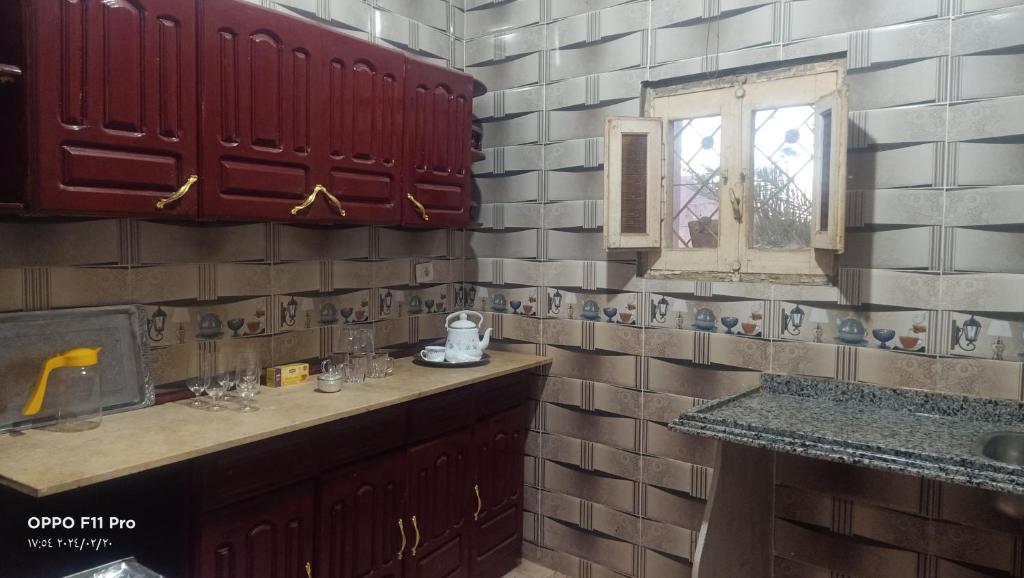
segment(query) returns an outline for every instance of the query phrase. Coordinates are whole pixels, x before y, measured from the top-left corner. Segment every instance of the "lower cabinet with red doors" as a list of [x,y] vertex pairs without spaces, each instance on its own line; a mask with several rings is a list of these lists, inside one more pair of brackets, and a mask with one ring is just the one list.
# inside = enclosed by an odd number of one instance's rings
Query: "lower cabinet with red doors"
[[199,520],[198,575],[222,578],[300,578],[305,576],[305,569],[313,554],[314,502],[314,490],[312,482],[261,495],[202,515]]
[[289,578],[459,578],[500,578],[519,564],[522,537],[523,453],[527,427],[526,386],[521,377],[509,376],[297,433],[210,456],[197,470],[197,500],[200,505],[194,548],[194,578],[274,577]]

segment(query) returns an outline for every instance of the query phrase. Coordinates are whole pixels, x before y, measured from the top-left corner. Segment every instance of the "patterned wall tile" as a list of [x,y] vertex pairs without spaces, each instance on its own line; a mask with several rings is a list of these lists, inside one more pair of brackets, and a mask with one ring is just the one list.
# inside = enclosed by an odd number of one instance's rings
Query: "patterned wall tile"
[[[774,11],[778,10],[778,4],[771,3],[757,8],[686,25],[668,26],[669,21],[659,21],[659,26],[654,35],[652,62],[660,64],[666,62],[703,56],[708,50],[709,36],[713,36],[713,41],[718,50],[726,53],[765,44],[771,44],[775,36],[775,22]],[[679,7],[677,3],[670,3],[672,13],[677,14],[680,9],[686,11],[685,7]]]
[[547,80],[556,81],[582,75],[603,73],[646,65],[647,32],[638,32],[602,42],[596,42],[576,48],[564,48],[550,51],[547,56],[548,74]]
[[[549,10],[549,17],[554,20],[571,17],[577,15],[606,8],[613,6],[635,1],[637,0],[559,0],[550,3]],[[641,0],[640,4],[645,4],[646,0]]]
[[467,41],[465,45],[467,65],[472,66],[495,63],[544,50],[545,46],[546,30],[544,25],[520,28],[510,32],[484,36]]
[[535,112],[490,123],[483,139],[483,146],[489,148],[528,144],[542,141],[543,121],[543,113]]
[[[130,264],[133,244],[129,242],[130,231],[126,221],[110,219],[61,223],[0,222],[0,246],[19,249],[0,251],[0,267],[71,265]],[[89,243],[83,243],[82,239],[89,239]]]
[[532,85],[541,82],[543,73],[542,67],[544,62],[542,53],[530,53],[524,56],[503,60],[494,64],[467,67],[466,71],[485,84],[489,90],[497,91]]
[[550,24],[547,30],[547,46],[552,49],[563,48],[598,42],[603,39],[621,36],[648,28],[648,2],[633,2],[619,5],[601,10],[573,16]]
[[948,207],[945,215],[943,210],[944,194],[942,189],[903,189],[847,190],[846,225],[852,236],[853,229],[874,225],[942,225],[944,218],[949,222]]
[[474,99],[473,112],[478,119],[485,120],[498,119],[523,113],[539,111],[544,108],[544,91],[539,86],[497,91],[492,91]]
[[526,26],[544,21],[542,11],[548,3],[543,0],[534,0],[494,1],[491,6],[479,6],[484,3],[470,0],[467,6],[467,38],[473,38],[498,31]]
[[269,238],[271,225],[261,224],[249,224],[220,226],[167,224],[144,221],[138,221],[133,235],[129,237],[134,243],[134,264],[258,261],[268,260]]
[[788,3],[786,16],[788,31],[788,39],[792,40],[841,32],[873,28],[939,16],[939,3],[929,0],[911,0],[894,4],[885,0],[871,0],[851,4],[842,0],[792,0]]
[[863,110],[942,101],[946,93],[947,63],[943,58],[934,58],[860,70],[851,70],[848,76],[849,84],[849,105],[851,110]]
[[409,19],[444,31],[449,31],[449,9],[447,0],[371,0],[370,3],[380,8],[396,13]]
[[397,14],[381,10],[375,10],[373,14],[373,27],[370,35],[375,41],[397,49],[432,63],[447,66],[452,58],[452,50],[451,37],[443,31]]

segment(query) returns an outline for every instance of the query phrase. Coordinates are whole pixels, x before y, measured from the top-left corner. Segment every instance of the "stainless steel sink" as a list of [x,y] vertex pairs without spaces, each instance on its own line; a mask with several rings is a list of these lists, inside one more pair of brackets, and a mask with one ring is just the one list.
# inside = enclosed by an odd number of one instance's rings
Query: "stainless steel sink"
[[1004,433],[994,433],[987,436],[984,440],[981,451],[983,455],[991,459],[1015,466],[1024,466],[1024,433],[1012,432],[1006,432]]
[[[1024,433],[1018,432],[997,432],[984,437],[980,446],[980,453],[987,458],[1013,466],[1024,467]],[[1003,513],[1016,518],[1024,518],[1024,495],[992,492],[991,497],[994,506]]]

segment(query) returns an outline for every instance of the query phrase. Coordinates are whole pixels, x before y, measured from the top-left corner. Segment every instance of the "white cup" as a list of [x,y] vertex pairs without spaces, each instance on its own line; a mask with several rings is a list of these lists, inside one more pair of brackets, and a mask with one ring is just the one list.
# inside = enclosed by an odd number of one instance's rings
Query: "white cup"
[[441,346],[426,346],[420,353],[421,358],[426,361],[433,362],[443,362],[445,358],[445,347]]

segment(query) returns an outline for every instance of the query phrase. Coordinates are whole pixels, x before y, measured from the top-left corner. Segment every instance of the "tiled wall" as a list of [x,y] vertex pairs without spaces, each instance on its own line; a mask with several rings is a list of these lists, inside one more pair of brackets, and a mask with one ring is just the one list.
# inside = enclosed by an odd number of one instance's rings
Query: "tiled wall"
[[[487,310],[505,348],[544,351],[556,360],[537,388],[535,418],[527,449],[527,556],[571,576],[686,577],[707,495],[713,445],[668,431],[665,424],[686,407],[751,387],[763,370],[1024,401],[1024,296],[1024,1],[1013,0],[466,0],[465,68],[491,88],[473,107],[485,122],[486,160],[474,166],[483,204],[481,229],[467,233],[466,272],[475,306]],[[631,261],[612,260],[601,250],[603,117],[638,115],[641,81],[712,75],[734,68],[846,52],[850,90],[848,239],[837,288],[641,279]],[[922,578],[1024,576],[1024,528],[992,510],[983,493],[947,484],[778,455],[775,539],[775,576]],[[694,312],[702,306],[739,319],[744,336],[692,330]],[[973,351],[951,345],[951,327],[974,315],[982,327]],[[864,344],[837,341],[838,321],[853,317],[867,328]],[[783,315],[799,305],[806,315],[799,332],[782,330]],[[900,350],[879,348],[873,329],[894,329]],[[992,360],[996,337],[1003,343],[1002,360]]]
[[[181,387],[181,381],[197,372],[201,360],[232,361],[243,348],[259,351],[265,364],[311,359],[332,351],[345,324],[373,325],[379,347],[397,346],[442,337],[444,313],[458,306],[452,284],[463,279],[462,231],[409,231],[373,227],[325,228],[269,224],[210,224],[158,223],[130,218],[75,221],[8,220],[0,222],[0,312],[142,302],[149,317],[154,379],[158,387]],[[444,0],[290,0],[253,2],[321,22],[344,32],[402,50],[437,64],[462,67],[464,11]],[[434,277],[429,283],[417,284],[413,266],[427,261],[434,263]]]

